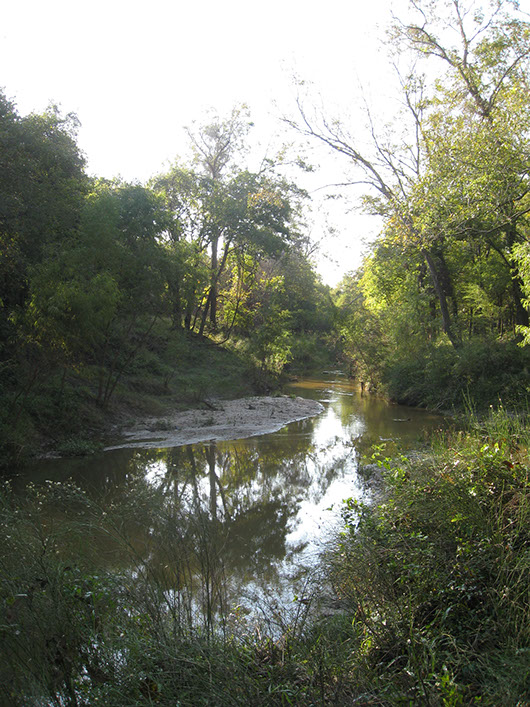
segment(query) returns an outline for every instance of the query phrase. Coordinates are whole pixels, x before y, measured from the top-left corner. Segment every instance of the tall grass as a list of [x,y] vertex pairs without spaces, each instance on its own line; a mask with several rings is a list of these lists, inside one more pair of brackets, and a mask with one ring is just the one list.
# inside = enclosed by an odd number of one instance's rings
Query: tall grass
[[[180,512],[177,499],[156,497],[165,492],[155,488],[135,487],[116,507],[103,509],[77,488],[64,484],[49,484],[46,489],[30,488],[23,502],[6,488],[0,498],[0,541],[3,551],[0,561],[0,704],[17,705],[224,705],[317,704],[330,687],[323,666],[323,642],[316,646],[305,638],[309,603],[299,602],[293,608],[263,608],[263,620],[249,619],[242,607],[230,605],[223,560],[224,530],[206,511],[196,508],[192,514]],[[335,682],[332,689],[336,694],[341,686]]]

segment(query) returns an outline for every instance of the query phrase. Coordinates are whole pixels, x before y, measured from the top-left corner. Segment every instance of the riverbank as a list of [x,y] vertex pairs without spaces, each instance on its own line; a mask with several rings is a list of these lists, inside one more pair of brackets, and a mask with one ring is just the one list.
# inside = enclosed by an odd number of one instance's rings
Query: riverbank
[[511,415],[500,406],[484,418],[468,417],[466,428],[445,432],[432,438],[428,454],[405,456],[390,452],[383,446],[375,449],[371,458],[381,473],[383,485],[377,502],[368,504],[349,498],[342,512],[344,528],[329,549],[325,572],[352,621],[351,645],[358,645],[358,654],[352,661],[352,672],[377,703],[451,705],[475,704],[520,706],[529,704],[530,676],[528,653],[530,644],[528,527],[530,522],[529,431],[523,418]]
[[[530,524],[528,449],[530,434],[523,420],[494,409],[486,419],[469,418],[467,429],[438,431],[424,454],[399,454],[392,445],[393,431],[407,427],[395,407],[388,408],[387,424],[371,426],[380,442],[369,451],[350,423],[360,409],[368,423],[379,401],[343,393],[339,407],[326,382],[310,381],[311,390],[320,385],[327,416],[315,423],[320,434],[275,435],[276,439],[214,451],[214,445],[95,456],[92,470],[71,465],[68,480],[28,485],[23,499],[7,484],[0,492],[0,597],[3,650],[0,656],[0,704],[28,703],[173,705],[396,704],[522,706],[530,692],[528,653],[530,644],[528,528]],[[365,451],[364,478],[369,485],[375,471],[382,483],[376,498],[356,494],[354,485],[339,486],[340,520],[310,574],[285,573],[290,557],[304,550],[316,527],[300,532],[308,516],[318,525],[317,508],[329,510],[334,500],[323,492],[333,473],[345,482]],[[232,419],[231,406],[243,402],[208,399],[200,412],[206,434]],[[292,405],[295,412],[310,400],[283,398],[245,398],[244,416],[259,412],[263,423],[267,404]],[[330,422],[334,414],[348,436],[342,445]],[[151,418],[153,427],[173,423],[170,418]],[[136,433],[161,434],[137,423]],[[258,617],[249,611],[249,596],[259,609]],[[275,568],[284,573],[276,590]],[[323,613],[321,596],[331,597]]]
[[239,352],[219,346],[208,339],[180,331],[167,330],[167,323],[162,322],[152,332],[149,350],[141,350],[122,374],[112,396],[105,405],[98,403],[99,367],[86,365],[75,374],[69,374],[62,379],[60,371],[39,380],[18,411],[12,407],[10,416],[6,414],[15,393],[0,399],[4,406],[4,417],[0,416],[0,470],[14,471],[33,457],[83,456],[99,450],[104,446],[119,441],[117,437],[121,429],[131,430],[147,419],[152,426],[157,419],[159,428],[176,411],[205,407],[204,400],[237,398],[269,393],[279,385],[276,377],[257,370],[250,359]]
[[106,451],[124,448],[161,448],[174,447],[201,442],[241,439],[277,431],[289,423],[318,415],[325,409],[320,403],[300,397],[284,396],[258,396],[229,400],[203,401],[201,408],[174,412],[163,417],[152,417],[146,418],[121,431],[122,441],[106,447]]

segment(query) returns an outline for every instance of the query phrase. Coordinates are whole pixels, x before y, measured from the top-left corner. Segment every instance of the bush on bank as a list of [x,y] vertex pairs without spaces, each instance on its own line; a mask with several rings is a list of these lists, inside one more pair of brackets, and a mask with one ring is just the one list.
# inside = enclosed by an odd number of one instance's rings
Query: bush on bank
[[390,398],[402,404],[445,410],[462,409],[470,400],[479,408],[486,408],[492,404],[497,406],[500,400],[506,405],[515,408],[525,406],[529,393],[530,350],[519,346],[514,341],[487,341],[473,340],[465,343],[458,350],[448,345],[428,348],[413,355],[386,362],[381,373],[383,386]]
[[[98,405],[97,398],[100,369],[96,364],[85,365],[65,375],[63,371],[50,369],[38,377],[26,396],[17,394],[15,386],[0,378],[0,473],[23,463],[34,454],[44,450],[76,455],[93,451],[108,434],[109,429],[120,423],[127,424],[138,417],[164,414],[168,408],[177,409],[196,405],[206,397],[242,397],[256,392],[258,381],[254,363],[238,351],[218,346],[208,339],[171,328],[169,321],[162,320],[153,328],[148,344],[139,348],[136,355],[123,370],[112,397],[106,406]],[[271,376],[265,371],[260,373],[260,383],[271,385]]]
[[386,458],[380,449],[375,456],[384,473],[385,493],[378,503],[370,505],[350,501],[344,509],[345,532],[327,559],[334,588],[347,607],[358,636],[358,665],[362,667],[369,695],[385,704],[459,704],[524,705],[530,694],[530,488],[528,454],[529,430],[501,408],[480,425],[474,420],[474,428],[438,440],[431,455],[411,460]]

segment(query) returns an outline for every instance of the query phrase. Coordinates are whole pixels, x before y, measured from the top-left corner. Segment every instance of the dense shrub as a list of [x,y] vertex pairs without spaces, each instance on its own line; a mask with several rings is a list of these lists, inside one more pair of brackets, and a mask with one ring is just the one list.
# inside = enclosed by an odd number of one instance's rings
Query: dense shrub
[[349,500],[344,509],[345,531],[328,559],[334,585],[362,638],[363,670],[371,677],[373,693],[390,704],[457,704],[522,705],[530,694],[530,553],[530,484],[527,452],[528,432],[500,409],[475,430],[445,438],[438,444],[433,457],[391,460],[379,449],[375,456],[385,475],[385,492],[377,504],[369,505]]
[[482,408],[492,404],[496,405],[501,399],[505,404],[517,406],[525,403],[530,389],[530,352],[513,342],[492,341],[486,342],[477,340],[468,342],[457,350],[449,346],[433,348],[415,357],[392,362],[387,365],[383,375],[384,383],[390,397],[403,404],[418,405],[441,409],[460,408],[470,402]]

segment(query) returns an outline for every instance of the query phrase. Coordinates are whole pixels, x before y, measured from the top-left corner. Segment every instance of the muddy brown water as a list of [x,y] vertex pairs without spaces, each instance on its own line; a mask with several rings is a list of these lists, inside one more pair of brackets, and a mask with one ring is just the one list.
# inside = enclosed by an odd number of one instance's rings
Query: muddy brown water
[[[153,450],[121,449],[105,452],[88,458],[42,460],[29,465],[22,474],[18,482],[72,481],[84,490],[103,510],[125,504],[134,509],[134,500],[140,489],[157,489],[160,503],[178,505],[176,541],[185,534],[182,527],[188,522],[209,538],[216,536],[216,558],[222,562],[224,581],[229,587],[228,602],[241,605],[276,597],[287,603],[292,600],[297,579],[305,576],[306,568],[314,565],[323,543],[336,526],[343,500],[352,497],[370,496],[370,488],[357,473],[361,456],[368,453],[371,445],[394,439],[409,448],[417,447],[427,432],[444,426],[443,417],[418,409],[390,405],[378,398],[362,395],[358,386],[339,373],[330,372],[318,378],[304,380],[288,386],[285,392],[316,400],[324,404],[324,412],[318,416],[289,424],[280,431],[237,441],[194,444],[175,448]],[[108,563],[121,564],[115,553],[109,553]],[[153,535],[153,527],[144,527],[146,537]]]

